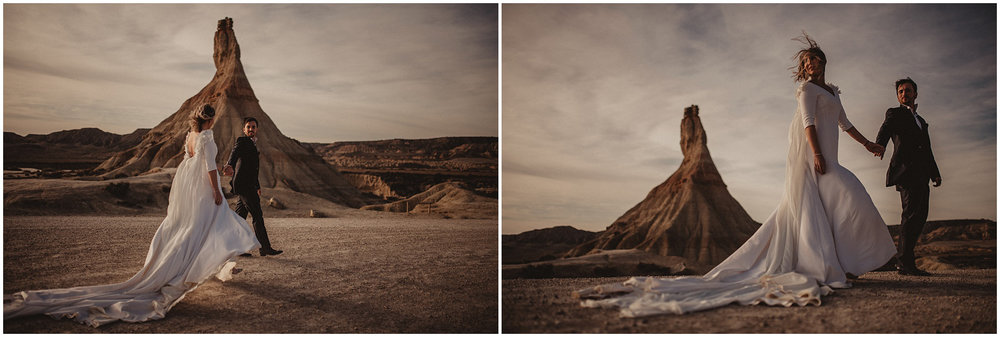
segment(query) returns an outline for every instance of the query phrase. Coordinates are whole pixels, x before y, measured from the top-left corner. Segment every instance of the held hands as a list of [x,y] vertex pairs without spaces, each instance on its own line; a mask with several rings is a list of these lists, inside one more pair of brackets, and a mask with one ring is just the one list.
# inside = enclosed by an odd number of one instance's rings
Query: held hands
[[868,141],[870,142],[865,143],[864,146],[868,151],[874,154],[874,156],[879,157],[880,159],[884,156],[885,149],[882,145],[872,142]]
[[816,172],[820,174],[820,175],[825,174],[826,168],[825,161],[822,154],[816,154],[814,157],[814,163]]
[[234,172],[233,168],[229,165],[225,165],[223,169],[223,175],[228,176],[233,176]]

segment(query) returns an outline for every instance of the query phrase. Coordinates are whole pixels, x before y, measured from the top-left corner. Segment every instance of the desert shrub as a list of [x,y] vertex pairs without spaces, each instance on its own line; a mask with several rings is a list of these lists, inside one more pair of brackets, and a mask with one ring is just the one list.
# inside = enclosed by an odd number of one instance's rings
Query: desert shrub
[[554,274],[554,270],[553,265],[549,264],[542,264],[538,265],[530,265],[523,267],[519,276],[521,278],[552,278]]
[[647,275],[670,275],[671,271],[670,268],[650,263],[638,263],[636,270],[638,274]]
[[117,200],[116,203],[117,205],[126,207],[131,208],[142,208],[142,206],[131,201],[127,200]]
[[540,257],[539,257],[537,261],[541,261],[554,260],[558,258],[558,257],[551,254],[546,254]]
[[618,270],[614,267],[606,267],[598,266],[593,269],[593,275],[597,277],[607,277],[618,276],[619,274]]
[[129,190],[129,183],[125,182],[119,183],[110,183],[105,187],[105,191],[109,192],[112,195],[119,198],[124,198],[128,196]]

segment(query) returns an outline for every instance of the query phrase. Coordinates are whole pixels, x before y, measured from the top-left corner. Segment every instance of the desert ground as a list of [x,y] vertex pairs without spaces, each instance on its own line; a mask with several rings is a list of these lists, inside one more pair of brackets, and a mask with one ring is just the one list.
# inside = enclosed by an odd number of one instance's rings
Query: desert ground
[[[264,257],[239,257],[237,268],[243,270],[227,283],[211,279],[186,296],[164,319],[137,324],[117,322],[94,329],[67,319],[57,320],[42,315],[5,320],[3,333],[389,333],[434,332],[497,333],[497,260],[497,220],[446,219],[436,216],[355,211],[333,218],[269,218],[264,210],[272,245],[285,251],[283,255]],[[4,294],[25,290],[123,282],[142,266],[150,241],[163,216],[118,216],[5,216],[3,220],[4,250]]]
[[604,283],[624,281],[628,277],[598,278],[518,279],[502,280],[502,333],[810,333],[997,333],[996,269],[960,269],[934,272],[933,277],[902,276],[890,271],[872,272],[861,276],[851,289],[838,290],[822,299],[822,306],[791,307],[743,306],[733,304],[716,309],[679,315],[664,315],[641,318],[619,318],[617,310],[580,307],[578,300],[572,297],[571,291]]

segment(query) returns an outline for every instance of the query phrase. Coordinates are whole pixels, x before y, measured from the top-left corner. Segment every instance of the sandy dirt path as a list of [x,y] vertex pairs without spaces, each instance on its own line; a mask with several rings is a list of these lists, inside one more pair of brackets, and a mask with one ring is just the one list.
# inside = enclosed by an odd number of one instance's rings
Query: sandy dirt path
[[873,272],[862,276],[851,289],[839,290],[824,298],[821,306],[793,307],[743,306],[735,304],[716,309],[682,315],[665,315],[634,319],[618,317],[618,311],[609,309],[584,308],[570,295],[573,290],[603,283],[623,281],[628,278],[518,279],[502,281],[502,332],[571,333],[820,333],[966,333],[997,333],[996,269],[937,271],[934,276],[926,277],[901,276],[894,272]]
[[[377,218],[265,218],[273,246],[286,252],[280,256],[239,258],[237,268],[244,270],[225,284],[213,278],[188,295],[161,320],[137,324],[118,322],[94,329],[69,320],[57,320],[41,315],[4,321],[4,332],[87,333],[288,333],[497,332],[497,260],[497,220],[462,220],[400,215]],[[3,217],[4,262],[3,292],[124,282],[141,267],[150,241],[162,217]]]

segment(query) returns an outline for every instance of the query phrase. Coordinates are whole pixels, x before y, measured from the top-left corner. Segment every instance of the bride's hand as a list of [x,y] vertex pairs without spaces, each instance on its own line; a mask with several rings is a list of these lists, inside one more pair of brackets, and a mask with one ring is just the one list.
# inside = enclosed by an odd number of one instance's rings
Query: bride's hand
[[881,145],[877,143],[871,142],[869,142],[864,145],[867,150],[877,156],[881,157],[885,150],[885,148]]
[[220,205],[221,204],[223,199],[221,194],[217,191],[214,194],[214,202],[216,205]]
[[821,175],[825,173],[825,161],[822,154],[816,154],[814,157],[814,163],[816,172],[820,174]]

